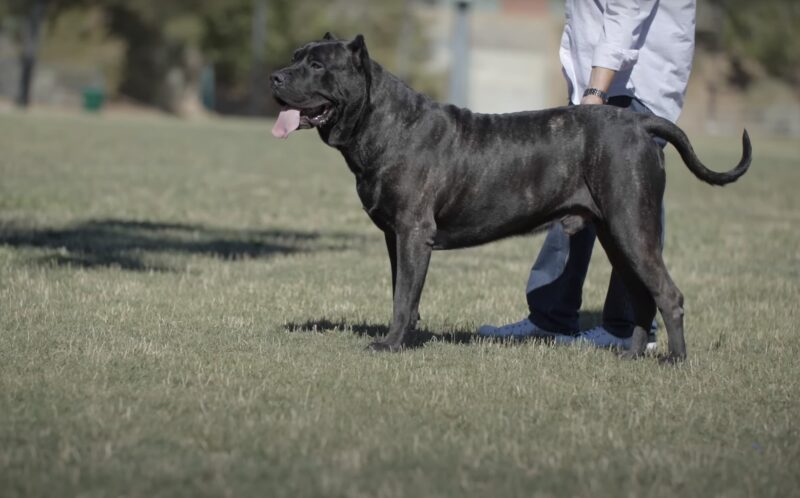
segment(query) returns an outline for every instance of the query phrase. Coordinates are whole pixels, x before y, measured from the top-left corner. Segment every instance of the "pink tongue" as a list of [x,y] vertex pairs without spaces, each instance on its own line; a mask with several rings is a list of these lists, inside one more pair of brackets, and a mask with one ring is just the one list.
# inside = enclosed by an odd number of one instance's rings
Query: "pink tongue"
[[272,134],[277,138],[287,138],[289,134],[297,129],[300,123],[300,111],[293,109],[287,109],[282,111],[281,111],[272,130]]

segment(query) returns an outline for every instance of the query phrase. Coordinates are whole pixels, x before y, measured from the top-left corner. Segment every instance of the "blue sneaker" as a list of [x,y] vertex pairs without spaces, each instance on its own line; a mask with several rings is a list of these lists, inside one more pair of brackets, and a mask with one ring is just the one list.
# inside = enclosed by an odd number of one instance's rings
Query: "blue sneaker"
[[538,338],[553,338],[562,335],[557,333],[547,331],[538,327],[526,317],[518,322],[513,323],[497,327],[490,325],[482,325],[478,330],[478,335],[482,337],[493,338],[511,338],[515,339]]
[[[601,326],[596,326],[594,328],[584,331],[574,336],[564,335],[557,338],[556,342],[560,344],[568,344],[572,343],[608,349],[619,349],[626,350],[630,348],[631,344],[631,338],[620,338],[613,335]],[[657,346],[654,336],[650,336],[651,340],[646,347],[646,351],[651,352],[655,350]]]

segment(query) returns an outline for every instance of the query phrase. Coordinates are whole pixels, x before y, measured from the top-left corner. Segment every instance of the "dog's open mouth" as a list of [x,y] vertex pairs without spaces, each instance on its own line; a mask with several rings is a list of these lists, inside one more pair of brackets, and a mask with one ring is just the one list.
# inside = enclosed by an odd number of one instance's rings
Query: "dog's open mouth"
[[323,126],[328,122],[333,113],[333,104],[327,103],[322,105],[310,108],[297,108],[286,105],[282,105],[282,109],[272,130],[272,134],[278,138],[286,138],[289,134],[298,129],[304,129]]

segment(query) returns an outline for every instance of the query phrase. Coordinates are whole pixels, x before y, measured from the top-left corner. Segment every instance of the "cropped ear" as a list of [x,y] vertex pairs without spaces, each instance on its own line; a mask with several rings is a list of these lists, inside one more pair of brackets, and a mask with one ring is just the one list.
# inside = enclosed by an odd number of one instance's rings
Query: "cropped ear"
[[349,90],[351,97],[345,104],[341,111],[342,115],[331,128],[319,128],[320,135],[327,145],[336,146],[347,144],[351,138],[360,120],[371,100],[372,76],[373,64],[369,57],[363,35],[359,34],[352,41],[344,43],[345,50],[349,51],[355,70],[353,74],[353,78],[363,77],[363,82],[353,81]]
[[358,34],[353,41],[350,42],[347,46],[356,57],[356,59],[360,64],[361,67],[369,67],[369,56],[363,35]]
[[330,32],[326,32],[322,39],[328,41],[335,41],[338,39]]

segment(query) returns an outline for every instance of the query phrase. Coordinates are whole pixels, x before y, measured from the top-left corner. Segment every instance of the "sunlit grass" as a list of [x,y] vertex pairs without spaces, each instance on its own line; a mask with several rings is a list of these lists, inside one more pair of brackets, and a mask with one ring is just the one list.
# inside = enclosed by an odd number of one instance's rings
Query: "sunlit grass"
[[[321,144],[314,133],[298,133],[282,143],[269,138],[269,123],[238,121],[187,125],[174,120],[6,114],[0,121],[0,496],[19,496],[792,496],[800,484],[800,334],[796,333],[800,292],[800,147],[794,142],[754,138],[755,161],[741,182],[721,189],[702,184],[669,152],[667,263],[686,297],[688,362],[676,368],[661,367],[652,359],[628,363],[607,352],[530,343],[509,346],[468,340],[480,323],[517,320],[525,314],[524,285],[542,237],[515,238],[476,249],[434,255],[421,306],[424,346],[398,354],[376,355],[362,351],[372,334],[385,332],[391,312],[388,264],[381,235],[362,212],[351,175],[337,153]],[[610,269],[601,250],[597,251],[585,289],[585,325],[597,322]],[[739,159],[739,136],[697,141],[699,156],[713,169],[728,169]]]

